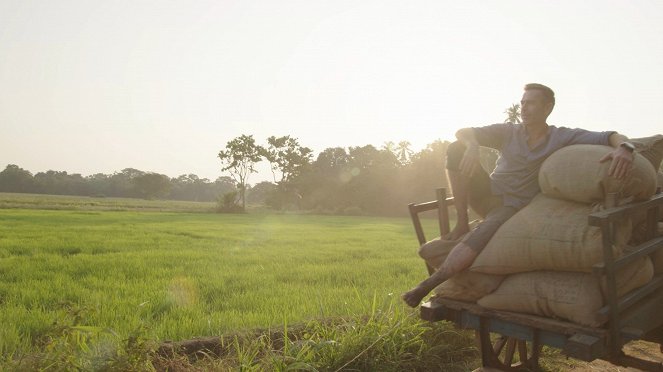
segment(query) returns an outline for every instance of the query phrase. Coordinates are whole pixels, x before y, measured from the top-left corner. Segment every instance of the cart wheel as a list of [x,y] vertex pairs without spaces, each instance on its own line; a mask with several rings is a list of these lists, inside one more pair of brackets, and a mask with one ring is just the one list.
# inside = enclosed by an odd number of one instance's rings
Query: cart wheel
[[482,329],[476,331],[477,342],[479,344],[482,357],[482,363],[484,367],[489,367],[498,369],[504,371],[513,371],[534,370],[538,370],[538,361],[542,346],[536,338],[531,342],[501,335],[493,342],[490,338],[490,333],[487,327],[482,327]]

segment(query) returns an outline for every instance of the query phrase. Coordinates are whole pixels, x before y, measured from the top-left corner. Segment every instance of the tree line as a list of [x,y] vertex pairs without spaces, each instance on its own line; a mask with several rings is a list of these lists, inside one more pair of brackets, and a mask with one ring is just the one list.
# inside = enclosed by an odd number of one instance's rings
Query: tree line
[[0,192],[48,194],[57,195],[72,195],[98,197],[115,197],[157,199],[167,199],[191,201],[215,201],[218,195],[233,191],[236,187],[235,183],[231,178],[226,176],[218,178],[213,182],[205,178],[200,178],[194,174],[181,175],[175,178],[171,178],[165,175],[151,172],[146,172],[132,168],[127,168],[109,175],[100,173],[84,177],[80,174],[69,174],[65,171],[55,171],[51,170],[34,174],[14,164],[9,164],[0,174]]
[[[225,195],[223,210],[232,211],[244,211],[246,204],[260,202],[275,210],[299,210],[330,214],[402,215],[406,213],[408,203],[428,200],[434,197],[434,188],[447,187],[445,167],[445,155],[449,142],[436,140],[418,152],[411,151],[409,142],[403,141],[397,143],[387,142],[380,149],[372,145],[328,148],[319,153],[314,160],[312,150],[299,144],[298,139],[288,136],[268,138],[266,145],[257,144],[252,135],[242,135],[226,143],[226,148],[219,152],[218,156],[222,163],[222,170],[228,172],[237,184],[237,190]],[[256,164],[261,161],[268,161],[274,174],[274,182],[262,182],[252,187],[247,184],[251,174],[256,172]],[[483,161],[489,169],[494,164],[497,154],[487,149],[482,152]]]
[[[227,211],[244,211],[247,203],[259,201],[276,210],[290,209],[313,211],[320,213],[385,215],[404,215],[408,203],[431,199],[435,188],[448,186],[445,169],[445,156],[449,142],[436,140],[418,152],[411,151],[409,141],[387,142],[379,149],[371,145],[344,148],[340,147],[328,148],[319,153],[314,161],[311,149],[300,145],[297,139],[289,136],[267,138],[266,145],[258,145],[252,135],[242,135],[228,142],[218,155],[222,163],[222,171],[228,172],[237,185],[237,191],[224,194],[221,209]],[[261,182],[250,190],[248,180],[251,174],[256,172],[256,164],[264,160],[268,161],[274,174],[274,182]],[[497,154],[494,150],[481,149],[481,164],[490,172],[494,168]],[[506,122],[520,123],[520,104],[514,104],[503,113],[507,115]]]
[[[166,175],[129,168],[110,174],[100,173],[88,176],[51,170],[34,174],[14,164],[9,164],[0,174],[0,192],[27,193],[100,197],[117,197],[217,202],[222,211],[244,211],[247,205],[264,205],[275,210],[295,210],[331,214],[400,215],[407,213],[407,203],[432,199],[435,188],[447,186],[444,168],[444,159],[448,141],[434,141],[419,152],[411,151],[409,142],[403,141],[397,144],[389,142],[378,148],[371,145],[352,147],[335,147],[325,149],[314,158],[312,150],[299,144],[298,140],[290,136],[268,138],[265,146],[256,144],[253,136],[243,135],[229,142],[219,154],[225,174],[213,181],[190,174],[172,178]],[[250,186],[250,178],[259,161],[269,161],[273,174],[273,182],[262,182]]]

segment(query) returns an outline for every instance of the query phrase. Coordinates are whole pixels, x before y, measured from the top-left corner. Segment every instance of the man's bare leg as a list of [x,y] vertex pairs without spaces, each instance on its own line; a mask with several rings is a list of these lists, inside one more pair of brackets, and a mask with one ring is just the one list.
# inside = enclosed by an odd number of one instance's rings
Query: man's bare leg
[[453,276],[469,267],[474,261],[478,254],[477,252],[464,243],[461,242],[453,248],[446,259],[437,271],[414,288],[400,296],[410,307],[415,307],[419,305],[423,298],[431,292],[437,286]]
[[469,232],[469,217],[468,213],[469,199],[469,177],[463,175],[460,171],[452,170],[447,170],[448,179],[451,185],[454,200],[454,204],[457,215],[457,220],[456,224],[448,236],[448,240],[454,240],[458,239]]

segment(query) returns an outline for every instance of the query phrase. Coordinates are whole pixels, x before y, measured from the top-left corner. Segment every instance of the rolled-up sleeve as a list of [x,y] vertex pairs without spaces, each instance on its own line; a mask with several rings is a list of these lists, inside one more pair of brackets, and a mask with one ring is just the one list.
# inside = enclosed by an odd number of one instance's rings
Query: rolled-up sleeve
[[506,138],[513,132],[513,124],[502,123],[500,124],[496,124],[480,127],[472,127],[476,139],[480,146],[488,147],[502,151],[501,150],[506,142]]

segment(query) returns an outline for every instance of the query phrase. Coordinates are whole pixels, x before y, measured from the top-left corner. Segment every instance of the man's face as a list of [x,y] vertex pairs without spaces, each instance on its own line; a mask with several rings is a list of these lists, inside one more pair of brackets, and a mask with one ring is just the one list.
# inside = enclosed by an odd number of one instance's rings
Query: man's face
[[521,102],[521,116],[523,124],[527,125],[534,124],[541,124],[545,123],[547,118],[551,112],[553,107],[552,102],[546,102],[544,94],[539,90],[535,89],[531,89],[524,92]]

